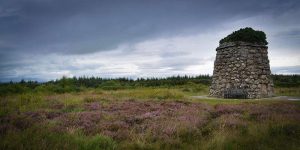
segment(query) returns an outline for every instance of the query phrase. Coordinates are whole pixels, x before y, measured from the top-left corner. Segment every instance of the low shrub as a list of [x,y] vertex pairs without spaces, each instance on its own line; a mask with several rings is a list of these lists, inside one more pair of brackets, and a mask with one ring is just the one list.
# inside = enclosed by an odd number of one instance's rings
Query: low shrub
[[226,37],[220,40],[220,44],[227,42],[233,42],[240,41],[254,43],[267,45],[269,43],[266,40],[266,34],[262,31],[258,31],[251,29],[253,28],[247,27],[246,28],[242,28],[237,31],[235,31]]

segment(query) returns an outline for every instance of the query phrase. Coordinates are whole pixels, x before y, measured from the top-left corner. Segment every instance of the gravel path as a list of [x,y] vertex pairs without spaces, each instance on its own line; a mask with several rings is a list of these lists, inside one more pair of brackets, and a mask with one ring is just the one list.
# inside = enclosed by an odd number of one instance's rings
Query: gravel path
[[[267,99],[282,100],[287,100],[296,101],[300,100],[300,97],[285,96],[275,96],[277,97],[265,98],[262,99]],[[191,96],[192,98],[201,99],[220,99],[221,101],[221,98],[217,98],[206,96]]]

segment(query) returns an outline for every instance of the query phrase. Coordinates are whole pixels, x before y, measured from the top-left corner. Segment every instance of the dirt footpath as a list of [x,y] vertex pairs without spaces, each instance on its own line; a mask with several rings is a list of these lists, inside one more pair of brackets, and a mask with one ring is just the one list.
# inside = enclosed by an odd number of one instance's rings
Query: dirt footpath
[[[256,99],[259,100],[267,99],[282,100],[288,100],[295,101],[300,100],[300,97],[285,96],[277,96],[275,97],[268,98]],[[207,96],[191,96],[192,98],[201,99],[216,99],[216,98]],[[221,98],[217,98],[218,100],[221,100]],[[225,98],[224,100],[226,100]]]

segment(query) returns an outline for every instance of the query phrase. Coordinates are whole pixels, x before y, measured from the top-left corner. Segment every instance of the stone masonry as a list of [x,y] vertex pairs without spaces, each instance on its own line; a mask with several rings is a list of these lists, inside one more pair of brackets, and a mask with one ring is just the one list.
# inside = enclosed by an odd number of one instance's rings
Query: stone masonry
[[260,98],[269,97],[273,96],[273,83],[270,76],[271,73],[270,70],[268,55],[268,48],[266,45],[249,43],[245,42],[227,42],[219,45],[216,50],[217,52],[216,58],[214,64],[214,70],[212,80],[212,84],[210,88],[210,96],[224,98],[226,92],[231,90],[238,89],[242,90],[245,94],[245,98]]

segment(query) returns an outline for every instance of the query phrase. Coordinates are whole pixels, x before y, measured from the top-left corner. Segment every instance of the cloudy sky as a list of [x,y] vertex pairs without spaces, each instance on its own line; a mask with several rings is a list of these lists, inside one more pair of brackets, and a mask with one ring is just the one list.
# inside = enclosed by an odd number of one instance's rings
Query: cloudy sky
[[66,76],[128,77],[132,78],[141,77],[162,77],[174,75],[189,75],[212,74],[214,59],[219,40],[234,31],[244,27],[251,27],[257,30],[262,30],[266,33],[269,44],[269,56],[272,73],[289,74],[300,74],[300,0],[294,0],[185,0],[0,0],[0,82],[17,81],[21,79],[31,80],[46,81]]

